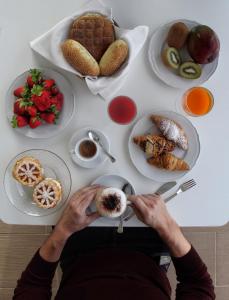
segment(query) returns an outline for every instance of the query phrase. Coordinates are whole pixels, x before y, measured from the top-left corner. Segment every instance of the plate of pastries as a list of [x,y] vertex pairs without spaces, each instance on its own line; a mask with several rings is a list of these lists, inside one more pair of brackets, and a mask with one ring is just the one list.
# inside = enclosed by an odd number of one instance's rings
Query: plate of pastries
[[152,68],[158,77],[167,84],[173,87],[186,89],[195,86],[200,85],[209,79],[216,70],[218,63],[220,48],[220,41],[215,31],[207,25],[198,23],[194,21],[182,19],[183,20],[176,20],[161,26],[155,31],[151,38],[148,52],[149,60]]
[[130,156],[133,163],[139,172],[146,177],[159,182],[163,182],[172,181],[182,177],[193,168],[199,156],[200,148],[199,136],[195,128],[189,120],[183,116],[171,111],[156,111],[147,114],[138,120],[134,126],[130,135],[128,144]]
[[88,12],[76,17],[67,24],[66,25],[66,33],[63,35],[59,34],[58,27],[52,36],[51,47],[52,56],[60,63],[64,66],[67,62],[71,67],[73,72],[77,71],[80,76],[86,77],[111,76],[117,72],[124,64],[127,60],[129,51],[128,43],[123,39],[116,38],[116,35],[113,21],[106,16],[96,12]]
[[4,180],[4,185],[7,196],[11,203],[20,211],[26,214],[34,216],[45,216],[53,213],[63,206],[65,202],[68,198],[71,190],[71,177],[69,169],[63,160],[55,154],[47,150],[36,149],[32,149],[19,154],[11,160],[6,169]]

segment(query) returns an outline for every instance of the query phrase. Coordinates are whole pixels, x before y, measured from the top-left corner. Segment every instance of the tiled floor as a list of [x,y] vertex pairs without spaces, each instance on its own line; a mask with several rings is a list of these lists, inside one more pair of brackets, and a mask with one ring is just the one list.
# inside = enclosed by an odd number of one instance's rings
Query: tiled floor
[[[50,229],[45,227],[19,226],[12,226],[6,225],[0,222],[0,300],[11,300],[14,287],[15,287],[17,279],[36,250],[47,236]],[[183,230],[186,236],[195,247],[207,265],[213,279],[216,289],[215,289],[218,300],[229,300],[229,224],[221,228],[186,228]],[[175,288],[176,280],[173,266],[171,266],[168,275],[174,292]],[[58,272],[55,277],[53,286],[54,290],[57,288],[59,280]],[[174,293],[172,299],[174,299]]]

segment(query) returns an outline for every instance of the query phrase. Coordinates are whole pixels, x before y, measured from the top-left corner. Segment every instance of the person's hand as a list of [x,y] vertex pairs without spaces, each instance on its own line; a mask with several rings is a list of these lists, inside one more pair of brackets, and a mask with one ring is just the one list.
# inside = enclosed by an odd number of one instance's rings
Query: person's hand
[[157,231],[161,238],[168,246],[172,255],[178,257],[182,257],[190,251],[191,247],[190,243],[186,239],[182,233],[178,225],[168,212],[165,204],[161,197],[157,195],[141,195],[139,196],[129,196],[128,198],[132,203],[133,208],[138,218],[147,225],[151,226],[153,228]]
[[141,195],[133,196],[133,195],[128,197],[128,200],[130,200],[135,213],[137,216],[142,222],[158,231],[165,230],[169,225],[172,220],[172,218],[169,214],[168,212],[165,204],[161,197],[157,195]]
[[68,237],[74,233],[81,230],[87,226],[98,218],[99,218],[99,214],[97,212],[89,214],[86,211],[88,207],[94,199],[99,188],[99,186],[89,186],[81,189],[76,192],[71,198],[62,216],[54,229],[60,232],[65,236]]

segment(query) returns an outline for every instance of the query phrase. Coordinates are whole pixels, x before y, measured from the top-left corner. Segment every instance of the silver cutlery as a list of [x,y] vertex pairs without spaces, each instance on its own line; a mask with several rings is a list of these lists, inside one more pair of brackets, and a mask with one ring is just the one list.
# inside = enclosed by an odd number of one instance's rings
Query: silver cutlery
[[[122,187],[122,191],[126,194],[129,195],[133,194],[133,190],[131,185],[128,183],[127,183]],[[123,234],[123,221],[124,219],[122,214],[119,218],[119,225],[117,229],[117,233],[121,234],[122,232]],[[129,193],[128,191],[129,188]]]
[[160,195],[164,194],[165,193],[171,189],[177,184],[176,181],[172,181],[174,182],[168,182],[162,185],[155,193],[155,194]]
[[105,154],[109,157],[112,163],[113,163],[117,160],[108,152],[100,141],[100,137],[97,134],[97,133],[91,130],[87,132],[87,134],[89,138],[100,146]]
[[171,199],[175,197],[181,193],[184,192],[188,190],[196,185],[196,181],[195,183],[194,179],[192,179],[188,181],[181,184],[176,192],[164,200],[165,204],[166,203],[171,200]]
[[122,214],[119,218],[119,222],[120,220],[118,228],[117,229],[117,233],[122,234],[123,232],[123,217]]
[[[162,185],[155,193],[155,194],[160,195],[164,194],[165,193],[175,186],[177,184],[174,180],[174,182],[168,182]],[[125,217],[124,220],[126,222],[132,218],[135,214],[133,211],[129,216]]]

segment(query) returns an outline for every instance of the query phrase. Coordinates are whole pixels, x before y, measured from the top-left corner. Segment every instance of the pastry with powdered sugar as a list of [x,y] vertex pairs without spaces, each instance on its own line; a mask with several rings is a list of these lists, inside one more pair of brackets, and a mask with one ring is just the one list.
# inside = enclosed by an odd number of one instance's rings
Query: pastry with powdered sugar
[[150,119],[153,121],[157,128],[158,128],[165,138],[176,143],[177,146],[184,150],[187,150],[188,148],[188,140],[186,135],[184,131],[181,126],[174,121],[162,116],[156,115],[151,115]]

